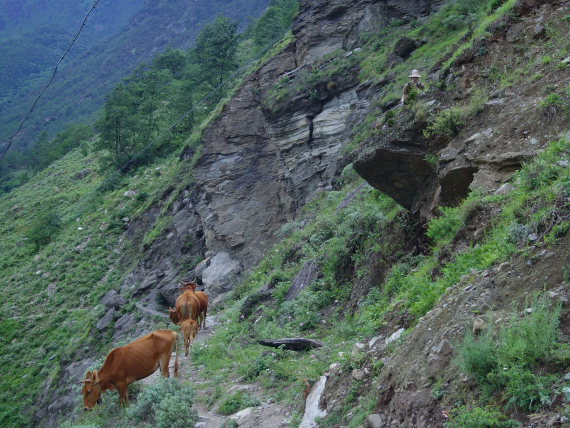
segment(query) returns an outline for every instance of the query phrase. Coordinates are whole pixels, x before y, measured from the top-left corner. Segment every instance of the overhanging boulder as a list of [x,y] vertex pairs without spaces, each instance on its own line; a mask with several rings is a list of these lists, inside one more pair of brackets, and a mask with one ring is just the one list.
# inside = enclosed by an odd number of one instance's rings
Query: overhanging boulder
[[434,181],[436,177],[433,166],[425,159],[429,153],[429,143],[422,133],[426,123],[417,120],[412,112],[408,109],[404,109],[395,117],[395,123],[391,126],[386,126],[366,143],[365,147],[354,154],[356,159],[353,164],[355,171],[373,187],[388,195],[405,208],[414,212],[419,209],[418,204],[422,197],[422,189]]

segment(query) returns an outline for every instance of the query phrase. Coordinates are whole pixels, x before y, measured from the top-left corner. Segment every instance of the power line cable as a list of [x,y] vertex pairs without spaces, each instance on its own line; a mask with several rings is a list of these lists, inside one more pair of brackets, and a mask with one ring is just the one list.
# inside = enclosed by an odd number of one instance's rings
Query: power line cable
[[[296,17],[292,24],[267,44],[261,51],[228,77],[219,85],[208,93],[191,108],[184,113],[168,127],[150,141],[132,157],[110,175],[104,181],[111,182],[117,177],[142,155],[163,136],[165,132],[173,129],[183,120],[200,106],[205,103],[227,85],[235,78],[250,67],[254,67],[258,61],[272,49],[300,22],[310,13],[322,4],[327,0],[320,0],[304,12]],[[93,189],[77,202],[80,203],[85,202],[91,195],[96,193],[98,189]],[[89,12],[90,13],[101,0],[97,0]],[[84,19],[81,29],[83,27],[88,16]]]
[[87,13],[84,18],[82,22],[80,27],[76,33],[70,44],[57,63],[49,80],[45,86],[35,100],[31,108],[24,119],[21,122],[16,132],[11,137],[7,146],[5,150],[0,158],[0,163],[2,161],[9,150],[15,138],[31,115],[40,99],[49,87],[53,81],[60,65],[77,40],[85,25],[87,20],[92,12],[96,7],[101,0],[96,0]]

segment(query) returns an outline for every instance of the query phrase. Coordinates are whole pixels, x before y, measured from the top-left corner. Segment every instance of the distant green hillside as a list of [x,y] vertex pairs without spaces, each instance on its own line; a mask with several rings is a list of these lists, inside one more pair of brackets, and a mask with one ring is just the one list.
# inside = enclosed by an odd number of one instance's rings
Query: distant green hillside
[[[0,56],[3,60],[0,64],[0,111],[13,108],[13,101],[24,92],[36,89],[45,79],[69,44],[72,37],[79,27],[86,13],[92,5],[92,0],[85,1],[63,0],[58,2],[57,7],[51,2],[44,0],[13,1],[0,0]],[[79,41],[70,53],[70,58],[74,59],[95,45],[123,30],[134,15],[143,5],[143,0],[126,0],[119,2],[103,2],[94,10],[83,31]]]
[[[63,127],[66,122],[87,120],[102,104],[105,96],[115,84],[138,64],[149,60],[168,46],[189,48],[200,29],[217,15],[224,15],[238,20],[243,24],[247,23],[267,6],[269,0],[217,0],[189,3],[183,0],[172,0],[148,1],[136,12],[137,3],[132,0],[121,6],[120,14],[112,20],[108,17],[112,10],[92,15],[70,57],[65,60],[56,79],[17,139],[15,147],[20,149],[31,145],[42,130],[52,134]],[[3,58],[0,75],[0,142],[6,142],[28,110],[69,40],[67,33],[62,34],[53,29],[42,28],[42,24],[55,18],[47,12],[47,1],[37,1],[37,8],[44,7],[44,17],[30,15],[29,21],[16,27],[12,32],[19,34],[30,28],[34,32],[0,44],[0,54]],[[62,27],[74,32],[88,8],[78,13],[78,6],[70,7],[66,1],[61,8]],[[17,13],[32,3],[21,4],[4,0],[0,5],[0,22],[14,19],[18,22],[26,20]],[[121,23],[126,24],[128,12],[134,12],[123,30],[117,33],[112,31],[101,33],[100,26],[114,28]],[[5,37],[12,25],[5,23],[0,37]],[[71,24],[71,17],[77,24]]]

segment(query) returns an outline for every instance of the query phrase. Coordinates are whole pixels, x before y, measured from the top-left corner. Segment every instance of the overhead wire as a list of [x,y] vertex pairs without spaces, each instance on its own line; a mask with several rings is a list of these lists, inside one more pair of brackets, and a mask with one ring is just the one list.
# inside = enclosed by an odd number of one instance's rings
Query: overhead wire
[[[272,40],[257,54],[225,79],[221,84],[214,88],[183,114],[169,126],[152,139],[142,148],[120,167],[104,179],[104,182],[112,182],[135,161],[141,156],[163,136],[167,132],[175,128],[180,122],[219,92],[239,75],[243,73],[250,68],[254,67],[259,60],[284,39],[289,32],[311,12],[328,0],[319,0],[315,4],[299,15],[294,20],[286,29]],[[83,196],[77,203],[80,204],[88,200],[91,195],[97,193],[97,189],[94,189]],[[97,0],[89,12],[90,13],[101,0]],[[81,28],[85,25],[86,19],[89,15],[86,15]]]
[[86,24],[88,18],[101,0],[96,0],[91,7],[85,16],[78,30],[66,50],[56,64],[50,78],[47,83],[36,98],[30,109],[25,117],[21,122],[17,130],[11,137],[6,148],[0,157],[0,164],[10,149],[15,138],[21,130],[24,124],[30,117],[40,99],[52,83],[58,70],[60,65],[75,43]]

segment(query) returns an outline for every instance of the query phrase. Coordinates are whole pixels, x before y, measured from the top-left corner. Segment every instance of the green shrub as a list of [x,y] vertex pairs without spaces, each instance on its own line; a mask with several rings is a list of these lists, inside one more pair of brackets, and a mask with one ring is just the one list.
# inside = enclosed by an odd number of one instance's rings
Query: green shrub
[[54,210],[48,210],[38,216],[32,224],[31,228],[27,234],[27,236],[37,249],[50,243],[60,230],[62,226],[61,218]]
[[446,243],[450,242],[464,225],[464,215],[462,209],[459,207],[440,207],[440,209],[442,216],[432,219],[428,225],[427,236],[436,243]]
[[552,387],[556,381],[556,377],[552,375],[546,376],[536,375],[525,369],[513,369],[511,370],[506,370],[503,375],[506,383],[505,389],[506,395],[508,398],[507,407],[512,407],[517,406],[527,411],[532,412],[544,407],[549,407],[552,403],[553,392]]
[[480,337],[476,337],[470,332],[467,333],[462,344],[458,350],[458,360],[459,366],[462,371],[475,379],[480,383],[484,383],[489,380],[488,375],[497,369],[498,359],[496,352],[496,344],[493,337],[493,333],[491,329],[487,329]]
[[188,385],[171,378],[165,378],[156,383],[145,388],[139,395],[136,402],[130,405],[126,411],[126,419],[135,424],[144,423],[144,426],[152,426],[156,428],[164,428],[173,427],[180,428],[193,427],[197,419],[197,413],[192,408],[193,391]]
[[456,135],[465,123],[465,115],[466,117],[465,109],[458,107],[447,109],[442,111],[434,117],[429,125],[424,132],[425,136],[428,137],[439,136],[452,137]]
[[259,405],[260,401],[256,398],[250,395],[243,391],[237,391],[223,400],[220,405],[218,409],[218,413],[225,415],[230,415],[249,407],[254,407]]
[[445,423],[445,428],[515,428],[521,426],[518,422],[510,420],[497,409],[491,406],[488,406],[484,408],[478,407],[469,408],[466,405],[452,410],[449,422]]
[[234,419],[227,419],[222,423],[221,428],[238,428],[239,426],[238,422]]
[[549,307],[547,299],[537,299],[529,312],[522,318],[515,317],[495,335],[491,326],[495,323],[490,322],[488,327],[478,339],[470,333],[466,334],[463,343],[458,349],[457,363],[462,371],[476,380],[484,391],[491,392],[502,390],[508,406],[517,406],[528,411],[535,411],[540,408],[552,404],[552,387],[556,380],[554,375],[538,375],[532,372],[540,366],[568,359],[568,346],[560,343],[559,319],[561,309],[560,305]]
[[499,359],[499,364],[507,366],[534,367],[540,362],[547,361],[559,347],[560,330],[559,332],[560,304],[550,309],[546,300],[538,300],[532,307],[532,313],[521,319],[513,318],[509,326],[501,329],[499,333],[499,345],[497,349],[497,355]]

